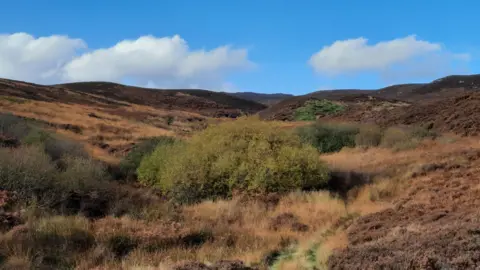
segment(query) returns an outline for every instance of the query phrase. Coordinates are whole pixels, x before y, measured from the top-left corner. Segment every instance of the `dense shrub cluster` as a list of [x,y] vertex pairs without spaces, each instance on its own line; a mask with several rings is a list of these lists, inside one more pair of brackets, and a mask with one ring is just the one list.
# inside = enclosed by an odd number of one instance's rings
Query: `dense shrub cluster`
[[65,156],[59,163],[53,162],[51,158],[38,146],[22,146],[14,149],[0,148],[0,187],[16,193],[21,200],[26,202],[31,201],[36,201],[39,205],[47,207],[60,209],[64,207],[75,209],[64,209],[70,212],[81,211],[82,205],[68,205],[72,202],[73,197],[83,198],[88,197],[106,200],[113,195],[114,191],[111,189],[108,181],[109,177],[104,166],[97,162],[90,159],[81,157]]
[[55,177],[56,171],[55,166],[50,159],[41,148],[33,146],[29,147],[22,147],[15,149],[0,148],[0,188],[16,192],[23,199],[37,198],[41,201],[48,200],[56,193]]
[[344,106],[337,104],[331,101],[325,100],[309,100],[305,102],[304,106],[297,108],[294,114],[294,119],[298,121],[314,121],[317,115],[325,115],[334,114],[342,111],[346,108]]
[[183,143],[165,144],[159,145],[152,154],[143,159],[138,170],[139,181],[149,185],[154,185],[169,193],[178,200],[184,202],[194,202],[206,198],[229,197],[234,191],[257,192],[282,192],[304,188],[310,188],[324,184],[328,176],[327,168],[319,161],[317,153],[314,148],[301,142],[296,134],[281,128],[275,123],[261,121],[255,118],[242,118],[233,122],[229,122],[210,127],[196,135],[187,142]]
[[0,115],[0,136],[11,138],[21,143],[15,147],[8,147],[0,148],[0,188],[16,193],[20,201],[28,203],[33,201],[44,207],[70,212],[77,212],[83,210],[85,200],[93,201],[98,200],[104,202],[114,195],[115,191],[111,187],[108,181],[110,177],[104,165],[91,159],[87,154],[81,144],[68,140],[48,132],[33,123],[11,115]]
[[391,127],[384,129],[372,124],[349,124],[327,123],[318,122],[308,126],[298,128],[297,132],[303,141],[312,145],[321,153],[326,153],[339,151],[345,147],[375,147],[379,146],[396,150],[402,150],[412,148],[418,145],[421,140],[427,138],[435,139],[436,135],[434,131],[419,127]]
[[140,163],[144,156],[149,155],[153,152],[158,145],[168,145],[172,144],[176,141],[175,138],[166,136],[161,136],[159,137],[147,138],[141,141],[137,144],[135,146],[120,163],[120,167],[123,177],[127,180],[132,180],[137,178],[136,171],[140,164]]
[[322,153],[335,152],[340,150],[344,147],[355,147],[355,136],[358,134],[359,130],[356,125],[342,124],[328,124],[319,122],[312,125],[304,127],[300,127],[297,132],[303,141],[312,145]]

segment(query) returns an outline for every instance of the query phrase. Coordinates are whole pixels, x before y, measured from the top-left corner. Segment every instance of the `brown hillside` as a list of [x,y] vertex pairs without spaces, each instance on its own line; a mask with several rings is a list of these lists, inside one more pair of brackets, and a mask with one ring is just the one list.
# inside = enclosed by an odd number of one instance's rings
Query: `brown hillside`
[[325,99],[335,101],[339,101],[346,97],[353,96],[363,95],[367,95],[372,91],[364,90],[366,91],[358,90],[326,90],[324,91],[319,91],[311,93],[306,95],[300,96],[296,96],[291,98],[285,99],[279,102],[260,112],[259,113],[260,116],[265,119],[276,120],[292,120],[293,112],[298,108],[302,106],[307,101],[311,99]]
[[76,92],[90,94],[107,97],[111,99],[135,104],[151,106],[156,108],[169,109],[177,109],[195,112],[210,116],[220,116],[235,117],[243,113],[250,114],[255,113],[265,108],[266,106],[256,102],[235,97],[224,93],[205,90],[193,89],[150,89],[105,82],[83,82],[81,83],[73,83],[54,86],[56,87],[65,88]]
[[[478,208],[480,201],[480,180],[478,176],[478,167],[480,159],[478,139],[465,138],[453,143],[436,143],[405,153],[379,153],[375,150],[367,151],[358,156],[351,153],[339,153],[326,157],[332,164],[337,164],[342,160],[348,160],[352,167],[364,166],[364,170],[386,170],[396,168],[401,176],[387,178],[386,185],[391,185],[397,193],[390,207],[361,217],[352,224],[347,230],[348,245],[343,249],[339,249],[333,253],[328,262],[329,269],[478,269],[480,265],[480,241],[478,221],[479,215]],[[378,194],[379,198],[396,192]],[[399,170],[400,164],[404,164],[403,169]],[[369,198],[376,194],[370,193]]]
[[391,86],[380,89],[376,92],[377,95],[386,98],[390,98],[413,102],[421,102],[438,100],[465,93],[471,90],[480,89],[480,75],[452,75],[432,81],[431,83],[423,84],[408,84]]
[[[397,124],[414,125],[422,124],[427,125],[437,130],[445,132],[454,132],[463,135],[478,135],[480,131],[480,93],[473,92],[437,101],[410,107],[406,109],[402,108],[397,109],[388,114],[383,114],[377,113],[374,117],[376,122],[385,126]],[[356,119],[359,120],[366,120],[364,119]]]
[[231,93],[229,94],[243,99],[250,100],[270,106],[288,98],[290,98],[294,96],[295,95],[278,93],[268,94],[261,93],[247,92],[239,92],[235,93]]
[[[390,86],[376,90],[354,90],[356,89],[340,90],[319,91],[304,95],[286,99],[260,112],[261,116],[266,119],[285,120],[291,120],[293,112],[304,104],[308,99],[325,99],[335,101],[347,101],[358,96],[368,96],[392,103],[403,102],[415,104],[421,104],[439,101],[474,91],[480,87],[480,75],[454,75],[432,81],[431,83],[423,84],[403,84]],[[355,106],[355,111],[364,110],[368,112],[370,107],[367,103],[365,108]],[[345,112],[351,113],[352,109]],[[355,113],[361,114],[359,111]]]
[[84,142],[93,153],[100,158],[104,157],[110,160],[112,156],[121,155],[130,149],[135,142],[142,138],[162,135],[173,136],[186,136],[196,130],[202,129],[212,121],[220,121],[224,118],[234,118],[244,114],[252,114],[266,107],[265,105],[235,97],[222,93],[203,90],[157,90],[134,87],[111,83],[94,82],[49,86],[41,85],[18,81],[0,79],[0,113],[9,113],[41,121],[50,127],[76,140]]
[[266,119],[288,121],[293,120],[293,116],[296,109],[302,106],[307,100],[316,99],[324,99],[333,101],[346,107],[346,110],[339,115],[335,115],[336,118],[348,119],[369,118],[365,115],[371,115],[378,111],[389,110],[393,108],[408,106],[410,103],[392,99],[387,99],[373,95],[372,95],[370,91],[357,90],[338,90],[336,91],[325,91],[325,93],[317,92],[313,94],[285,100],[266,109],[259,113],[262,118]]
[[128,106],[127,103],[150,106],[163,109],[173,109],[194,112],[209,116],[222,116],[235,117],[244,113],[248,114],[255,113],[267,106],[255,102],[231,96],[224,93],[202,90],[159,90],[142,88],[112,83],[98,82],[74,83],[61,85],[49,86],[41,85],[18,81],[0,79],[0,95],[5,96],[13,96],[31,100],[51,102],[71,103],[87,105],[101,105],[107,107]]

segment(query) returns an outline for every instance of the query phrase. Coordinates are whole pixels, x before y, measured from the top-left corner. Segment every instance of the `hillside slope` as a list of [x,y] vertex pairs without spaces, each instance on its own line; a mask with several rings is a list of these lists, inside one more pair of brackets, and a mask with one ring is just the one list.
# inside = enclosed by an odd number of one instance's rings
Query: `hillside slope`
[[11,113],[19,116],[38,120],[56,131],[76,140],[84,143],[94,156],[109,161],[114,161],[131,148],[133,144],[145,137],[162,136],[187,136],[193,132],[204,128],[211,122],[223,121],[227,118],[233,118],[246,114],[252,114],[267,107],[262,104],[221,93],[203,90],[157,90],[134,87],[111,83],[99,82],[76,83],[50,86],[41,85],[18,81],[0,79],[0,113]]
[[73,83],[57,85],[55,87],[65,88],[76,92],[92,94],[107,97],[115,100],[120,101],[166,109],[178,109],[192,111],[210,116],[232,116],[236,117],[242,113],[250,114],[255,113],[265,108],[265,105],[249,100],[243,99],[219,92],[197,89],[150,89],[123,85],[114,83],[104,82],[82,82],[80,83]]
[[[390,86],[376,90],[363,90],[353,89],[339,90],[319,91],[286,99],[264,110],[259,113],[264,119],[291,120],[293,112],[304,104],[307,100],[314,99],[325,99],[333,101],[343,102],[348,106],[349,100],[356,99],[355,97],[363,96],[364,98],[379,99],[393,103],[401,102],[411,104],[423,104],[442,100],[460,95],[467,94],[480,88],[480,75],[453,75],[438,79],[426,84],[403,84]],[[357,106],[355,110],[363,110]],[[362,108],[368,110],[368,105],[367,108]]]
[[[381,174],[386,173],[384,177],[377,177],[377,185],[384,181],[377,191],[373,190],[363,193],[366,198],[357,197],[357,203],[370,200],[380,204],[385,203],[385,209],[377,209],[357,219],[346,231],[347,245],[343,248],[334,251],[328,261],[328,269],[478,269],[480,262],[480,236],[478,228],[480,197],[480,179],[477,174],[480,160],[480,150],[477,138],[465,137],[451,143],[436,141],[429,142],[414,150],[394,152],[376,149],[340,152],[323,157],[332,166],[340,167],[344,170]],[[350,207],[350,212],[355,212],[355,202]]]
[[421,102],[438,100],[464,93],[473,90],[480,89],[480,75],[476,74],[474,75],[453,75],[441,78],[425,84],[411,84],[395,85],[383,88],[376,91],[376,95],[386,98],[390,98],[413,102]]
[[276,120],[293,120],[294,113],[298,108],[303,106],[307,100],[329,100],[342,105],[347,109],[341,115],[345,114],[365,112],[372,110],[376,110],[380,107],[391,107],[390,105],[397,106],[403,106],[408,103],[399,100],[387,99],[374,95],[372,90],[332,90],[330,91],[319,91],[307,95],[290,98],[273,105],[259,113],[260,116],[265,119]]
[[264,104],[269,106],[277,103],[288,98],[294,97],[294,95],[288,94],[279,93],[269,94],[260,93],[248,92],[237,92],[235,93],[229,93],[230,95],[238,97],[244,99],[253,101]]
[[[392,111],[388,114],[377,113],[374,117],[375,122],[381,125],[386,126],[402,124],[403,125],[427,125],[439,131],[446,132],[453,132],[462,135],[474,136],[480,134],[480,92],[469,92],[471,93],[460,94],[456,96],[436,101],[409,107],[408,109],[400,108]],[[361,121],[366,119],[355,119]]]

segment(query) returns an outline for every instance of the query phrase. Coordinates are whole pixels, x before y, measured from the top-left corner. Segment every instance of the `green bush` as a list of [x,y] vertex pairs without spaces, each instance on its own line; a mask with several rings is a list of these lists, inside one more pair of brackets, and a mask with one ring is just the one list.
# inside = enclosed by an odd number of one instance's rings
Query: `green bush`
[[42,129],[41,124],[31,120],[27,120],[20,117],[9,114],[0,114],[0,135],[3,135],[9,138],[13,138],[21,142],[21,144],[28,145],[40,145],[53,160],[58,160],[64,155],[84,157],[89,157],[82,144],[75,142],[57,134]]
[[172,144],[176,141],[175,138],[166,136],[159,136],[161,137],[156,137],[145,139],[139,142],[126,156],[120,163],[120,169],[124,177],[128,180],[137,179],[136,171],[144,157],[151,154],[155,150],[158,145],[168,145]]
[[0,134],[8,138],[12,138],[18,140],[22,139],[31,131],[31,126],[23,119],[17,116],[10,114],[6,114],[0,113]]
[[324,123],[318,122],[311,125],[298,128],[297,131],[303,142],[313,145],[320,153],[326,153],[339,151],[344,147],[380,147],[390,148],[396,151],[415,148],[422,140],[427,138],[434,139],[439,135],[432,130],[420,127],[391,127],[384,129],[372,124],[348,124]]
[[379,146],[382,140],[383,132],[381,128],[377,126],[373,125],[361,125],[359,128],[359,132],[355,137],[355,142],[356,146],[363,147],[375,147]]
[[324,153],[334,152],[339,151],[344,147],[355,147],[356,136],[359,132],[359,128],[355,125],[347,124],[337,124],[321,123],[319,122],[312,125],[304,127],[300,127],[297,131],[299,135],[303,142],[310,144],[316,148],[319,152]]
[[66,170],[59,172],[57,176],[62,188],[66,192],[75,192],[83,194],[87,194],[94,191],[104,190],[108,188],[108,181],[110,177],[106,170],[106,167],[102,164],[89,158],[71,156],[67,156],[62,160]]
[[296,109],[294,115],[294,119],[298,121],[312,121],[316,120],[316,115],[325,115],[334,114],[342,111],[345,109],[344,106],[337,104],[327,100],[309,100],[301,107]]
[[27,135],[21,139],[21,143],[28,145],[41,145],[45,151],[53,160],[57,160],[61,158],[66,155],[73,156],[82,157],[86,158],[88,155],[84,148],[82,144],[70,140],[61,136],[44,130],[36,127],[32,127]]
[[[115,191],[108,180],[109,176],[106,171],[104,166],[97,162],[87,158],[66,156],[55,164],[40,146],[32,146],[23,146],[14,149],[0,148],[0,188],[17,193],[20,203],[25,203],[36,202],[41,208],[48,208],[56,212],[68,210],[69,213],[75,213],[82,210],[81,201],[84,200],[88,201],[93,208],[98,207],[98,209],[92,209],[92,211],[106,212],[105,203],[109,198],[113,198]],[[94,206],[96,202],[99,206]]]
[[170,184],[167,185],[167,183],[158,181],[159,175],[165,171],[165,167],[170,163],[179,152],[183,151],[182,146],[179,142],[171,144],[159,144],[151,154],[144,157],[141,162],[137,170],[138,180],[139,178],[140,182],[146,185],[156,185],[161,187],[166,186],[170,186]]
[[52,198],[57,194],[57,186],[55,181],[57,173],[56,168],[48,155],[44,153],[43,149],[37,146],[26,146],[15,149],[0,148],[0,187],[3,189],[16,192],[21,199],[33,199],[45,202],[51,202]]
[[56,213],[73,214],[80,213],[90,217],[103,216],[112,209],[119,197],[117,185],[109,181],[111,178],[105,165],[90,158],[81,144],[64,138],[56,134],[43,130],[33,122],[14,116],[0,114],[0,135],[20,140],[21,144],[16,148],[0,148],[0,189],[5,189],[17,193],[19,204],[27,204],[34,203],[43,209]]
[[237,120],[210,127],[191,138],[188,142],[183,144],[161,145],[149,156],[143,160],[138,170],[139,180],[146,184],[152,184],[171,194],[175,198],[180,201],[189,203],[208,198],[229,197],[235,190],[247,192],[284,192],[297,189],[314,187],[324,184],[328,177],[328,171],[324,164],[319,161],[317,152],[310,146],[303,144],[295,134],[280,127],[276,122],[263,122],[256,118],[241,118]]

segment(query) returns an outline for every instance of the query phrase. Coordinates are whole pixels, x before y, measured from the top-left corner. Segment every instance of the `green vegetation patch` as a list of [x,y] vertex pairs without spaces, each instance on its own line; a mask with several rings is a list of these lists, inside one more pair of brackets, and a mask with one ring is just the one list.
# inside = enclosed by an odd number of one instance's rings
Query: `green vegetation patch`
[[396,151],[411,149],[417,147],[422,140],[427,138],[434,139],[438,136],[434,131],[421,127],[395,127],[381,128],[372,124],[361,124],[329,123],[317,122],[313,124],[297,128],[297,132],[302,141],[313,146],[321,153],[327,153],[340,151],[343,147],[361,147],[366,148],[379,146],[392,149]]
[[160,136],[158,137],[147,138],[138,142],[135,146],[125,157],[120,164],[120,168],[123,177],[127,180],[133,180],[137,178],[136,171],[140,164],[140,163],[144,156],[149,155],[155,150],[158,145],[168,145],[172,144],[177,140],[173,137],[165,136]]
[[137,172],[141,183],[158,187],[180,202],[192,203],[204,199],[224,198],[232,195],[235,191],[260,193],[277,192],[284,192],[323,185],[328,180],[328,172],[326,166],[319,160],[317,151],[312,147],[303,143],[297,135],[290,131],[281,128],[277,123],[262,121],[256,118],[241,118],[233,122],[229,122],[210,127],[194,136],[187,142],[168,145],[159,145],[152,154],[143,159]]
[[312,121],[316,120],[316,115],[326,115],[335,114],[341,112],[345,110],[345,106],[338,104],[328,100],[309,100],[305,102],[304,106],[300,107],[295,110],[294,117],[295,121]]
[[356,145],[355,140],[356,136],[359,132],[359,129],[357,125],[345,124],[335,124],[323,123],[319,122],[312,125],[304,127],[300,127],[298,130],[298,133],[303,142],[310,144],[316,148],[319,152],[323,153],[336,152],[340,150],[345,147],[355,147]]
[[89,201],[90,205],[98,204],[98,208],[90,211],[95,215],[104,213],[106,208],[105,202],[117,195],[109,182],[110,176],[104,164],[89,157],[82,144],[67,139],[43,129],[34,123],[13,115],[0,114],[0,138],[6,138],[18,142],[14,144],[4,144],[0,149],[0,187],[11,192],[15,192],[19,202],[27,204],[36,203],[43,208],[54,210],[61,213],[75,213],[86,210],[76,201],[81,200]]

